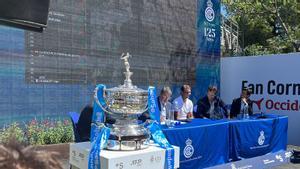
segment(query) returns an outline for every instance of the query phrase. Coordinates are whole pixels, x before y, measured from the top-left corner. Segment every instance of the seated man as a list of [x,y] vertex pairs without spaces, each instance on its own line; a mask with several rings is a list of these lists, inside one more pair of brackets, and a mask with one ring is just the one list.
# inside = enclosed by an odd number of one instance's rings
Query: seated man
[[161,90],[160,95],[157,99],[158,106],[160,113],[160,121],[163,122],[167,119],[174,119],[174,116],[172,112],[171,113],[171,108],[172,104],[169,101],[169,99],[172,94],[171,89],[168,87],[163,87]]
[[194,115],[195,118],[202,118],[219,119],[226,118],[228,117],[228,113],[224,102],[219,98],[216,96],[217,92],[217,87],[215,86],[209,86],[207,91],[207,95],[204,97],[198,100],[197,105],[197,110]]
[[183,85],[181,88],[181,96],[180,96],[173,101],[173,105],[174,111],[175,120],[184,120],[188,119],[193,118],[193,105],[192,101],[188,98],[191,94],[191,87],[188,85]]
[[253,103],[250,99],[251,91],[247,88],[243,88],[241,94],[239,98],[234,99],[231,106],[230,115],[231,118],[235,118],[239,115],[238,114],[246,113],[250,115],[254,114],[253,113],[253,108],[252,110],[253,104]]

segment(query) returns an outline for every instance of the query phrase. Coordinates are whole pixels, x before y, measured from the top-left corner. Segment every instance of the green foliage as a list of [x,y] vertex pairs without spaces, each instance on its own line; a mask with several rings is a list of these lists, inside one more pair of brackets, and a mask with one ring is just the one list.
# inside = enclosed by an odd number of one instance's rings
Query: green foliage
[[7,127],[2,128],[0,131],[0,142],[7,142],[12,138],[16,139],[19,142],[24,142],[24,135],[25,137],[23,130],[20,128],[18,123],[15,122],[13,123]]
[[257,1],[250,0],[230,1],[224,0],[223,3],[226,7],[228,13],[230,17],[238,23],[239,27],[241,33],[239,39],[239,43],[244,50],[244,55],[256,55],[263,54],[278,53],[299,52],[300,50],[300,2],[293,0],[255,0]]
[[267,49],[262,46],[263,45],[255,44],[251,44],[253,45],[248,45],[245,49],[245,50],[244,54],[248,56],[257,55],[263,55],[270,54],[270,52],[266,50]]
[[32,120],[26,127],[28,134],[27,133],[29,144],[34,145],[53,144],[71,142],[74,140],[73,135],[73,129],[70,121],[66,120],[62,122],[63,121],[56,121],[52,122],[48,120],[42,121],[44,122],[39,123],[35,120]]
[[8,126],[3,128],[0,133],[0,142],[4,142],[8,141],[9,138],[14,137],[18,140],[18,141],[27,143],[31,145],[37,145],[52,144],[74,142],[73,130],[72,125],[70,121],[66,120],[63,121],[59,120],[54,121],[46,120],[40,122],[34,119],[24,126],[23,130],[17,123],[14,123]]

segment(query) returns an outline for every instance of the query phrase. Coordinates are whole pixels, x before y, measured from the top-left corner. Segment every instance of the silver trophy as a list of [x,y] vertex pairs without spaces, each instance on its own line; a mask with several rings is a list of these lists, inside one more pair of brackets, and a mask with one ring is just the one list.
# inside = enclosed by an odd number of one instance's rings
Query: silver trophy
[[95,91],[95,99],[97,104],[106,112],[106,116],[109,116],[117,121],[113,124],[107,126],[111,128],[111,133],[108,140],[107,149],[110,150],[138,150],[143,149],[148,147],[150,135],[149,131],[145,128],[143,124],[138,124],[138,116],[147,110],[148,95],[148,91],[138,88],[132,84],[131,77],[133,73],[129,71],[130,67],[128,60],[131,55],[122,53],[121,58],[123,60],[126,68],[124,84],[117,87],[107,89],[103,89],[103,99],[106,105],[104,106],[100,104],[97,94],[98,91]]

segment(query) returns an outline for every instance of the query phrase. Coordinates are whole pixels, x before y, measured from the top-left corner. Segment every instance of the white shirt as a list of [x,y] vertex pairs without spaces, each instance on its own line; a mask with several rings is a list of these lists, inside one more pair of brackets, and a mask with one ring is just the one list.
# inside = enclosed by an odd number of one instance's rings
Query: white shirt
[[241,105],[240,114],[245,114],[243,113],[248,114],[248,104],[246,104],[242,99],[241,101]]
[[162,118],[161,120],[164,121],[167,119],[171,118],[170,117],[171,111],[170,113],[171,109],[171,103],[169,102],[163,103],[161,102],[160,106],[161,104],[161,114],[160,114]]
[[176,98],[173,102],[173,106],[175,111],[178,111],[178,118],[179,120],[183,120],[187,119],[187,113],[191,112],[192,114],[193,110],[193,104],[191,100],[187,98],[185,102],[183,102],[183,100],[182,96],[180,96]]

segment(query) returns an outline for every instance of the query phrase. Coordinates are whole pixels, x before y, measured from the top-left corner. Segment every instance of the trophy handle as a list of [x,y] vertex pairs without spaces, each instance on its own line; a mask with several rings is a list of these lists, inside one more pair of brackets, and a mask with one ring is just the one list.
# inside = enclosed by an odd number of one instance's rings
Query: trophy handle
[[148,103],[143,110],[141,112],[142,115],[144,112],[148,111],[149,107],[148,108]]
[[[111,114],[111,112],[107,111],[102,105],[99,100],[98,96],[98,92],[99,88],[97,87],[96,86],[94,97],[94,99],[101,109],[105,112]],[[103,92],[102,93],[103,95]]]

